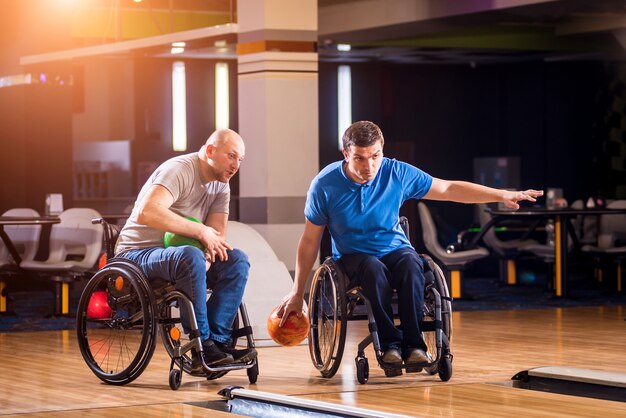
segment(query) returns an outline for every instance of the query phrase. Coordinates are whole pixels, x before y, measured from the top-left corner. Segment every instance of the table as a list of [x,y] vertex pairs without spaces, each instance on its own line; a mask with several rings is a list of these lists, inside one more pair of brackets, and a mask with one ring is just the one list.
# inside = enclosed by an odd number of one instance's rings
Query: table
[[[9,225],[48,225],[57,224],[61,221],[59,217],[50,216],[36,217],[26,217],[0,216],[0,237],[4,243],[15,262],[18,270],[22,260],[13,243],[4,229],[5,226]],[[7,307],[7,297],[6,284],[0,275],[0,314],[8,314]]]
[[57,224],[61,221],[59,217],[53,216],[31,217],[0,216],[0,237],[9,251],[12,257],[18,266],[22,260],[10,238],[4,229],[4,226],[11,225],[48,225]]
[[482,227],[480,232],[473,238],[472,245],[475,245],[482,237],[488,229],[507,219],[553,219],[555,223],[555,293],[556,297],[560,297],[567,296],[567,267],[568,245],[568,229],[570,232],[576,248],[579,246],[579,242],[570,219],[581,215],[585,216],[592,215],[597,216],[615,214],[626,214],[626,209],[608,209],[604,208],[584,209],[578,209],[564,208],[558,209],[536,208],[532,208],[521,208],[515,211],[509,210],[498,210],[486,209],[492,214],[492,219]]

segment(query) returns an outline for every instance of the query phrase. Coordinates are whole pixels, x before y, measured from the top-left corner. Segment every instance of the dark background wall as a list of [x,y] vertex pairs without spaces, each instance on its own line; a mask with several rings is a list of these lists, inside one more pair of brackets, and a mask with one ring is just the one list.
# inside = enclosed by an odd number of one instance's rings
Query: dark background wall
[[[386,138],[385,155],[413,163],[435,176],[448,179],[473,180],[473,159],[479,157],[508,156],[521,158],[521,188],[562,187],[568,201],[601,194],[612,199],[616,185],[625,184],[622,172],[610,169],[611,149],[606,145],[610,130],[620,126],[622,120],[609,114],[623,96],[623,84],[615,83],[614,66],[599,62],[532,62],[471,67],[464,65],[400,65],[368,63],[352,64],[353,84],[353,120],[370,119],[381,125]],[[66,207],[70,207],[72,166],[71,147],[71,115],[79,106],[82,79],[78,78],[74,86],[30,85],[0,89],[0,131],[1,151],[0,210],[26,205],[42,211],[44,193],[61,192],[66,196]],[[137,168],[141,162],[159,163],[176,154],[171,149],[171,60],[136,57],[134,61],[135,127],[131,156],[135,193],[141,182]],[[186,59],[189,151],[198,149],[214,127],[213,83],[215,61]],[[321,63],[319,73],[320,167],[341,158],[337,145],[336,94],[336,64]],[[457,204],[440,203],[433,205],[448,228],[450,238],[474,221],[472,207]],[[237,130],[236,61],[230,61],[231,126]],[[415,225],[414,207],[409,204],[403,211]],[[236,180],[232,186],[236,196],[238,188]]]
[[[416,165],[434,176],[446,179],[473,180],[473,159],[479,157],[521,157],[521,187],[544,189],[548,187],[561,187],[569,201],[597,196],[605,183],[620,182],[611,171],[601,170],[602,147],[607,135],[598,135],[597,131],[606,113],[598,98],[618,94],[609,90],[612,73],[609,65],[599,62],[532,62],[471,67],[467,65],[422,65],[352,64],[353,96],[353,120],[372,120],[380,126],[385,136],[385,154]],[[342,158],[337,148],[336,95],[337,83],[336,64],[320,63],[320,166]],[[434,202],[433,206],[448,230],[448,240],[453,241],[456,233],[474,222],[473,207],[466,205]],[[402,211],[416,224],[412,202]]]
[[50,83],[50,85],[24,85],[0,89],[0,213],[14,207],[31,207],[43,214],[46,193],[64,193],[66,207],[70,207],[72,192],[72,127],[71,122],[72,92],[71,88]]

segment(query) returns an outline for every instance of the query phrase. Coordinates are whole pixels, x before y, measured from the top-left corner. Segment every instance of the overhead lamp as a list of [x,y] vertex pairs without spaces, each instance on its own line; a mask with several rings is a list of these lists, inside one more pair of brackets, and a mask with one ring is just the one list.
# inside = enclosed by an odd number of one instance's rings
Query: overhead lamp
[[185,50],[186,43],[184,42],[174,42],[170,45],[172,46],[170,52],[173,55],[183,53]]
[[229,74],[228,63],[218,62],[215,66],[215,119],[216,129],[225,129],[229,127]]
[[349,44],[337,44],[336,47],[338,51],[343,52],[347,52],[351,51],[351,45]]
[[186,85],[185,62],[177,61],[172,64],[172,146],[174,151],[187,151],[186,103]]
[[218,40],[214,42],[214,47],[216,48],[216,52],[220,53],[224,53],[228,52],[227,44],[226,40]]
[[342,136],[345,131],[352,123],[352,104],[351,100],[352,96],[351,67],[348,65],[339,65],[337,69],[337,99],[338,109],[338,139],[339,151],[343,148]]

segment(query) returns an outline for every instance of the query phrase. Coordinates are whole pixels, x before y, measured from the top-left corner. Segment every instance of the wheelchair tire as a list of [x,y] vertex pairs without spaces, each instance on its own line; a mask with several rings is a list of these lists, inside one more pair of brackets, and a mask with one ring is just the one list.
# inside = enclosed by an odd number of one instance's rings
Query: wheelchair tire
[[169,371],[169,385],[172,390],[178,390],[180,387],[182,380],[182,374],[180,370],[176,368],[173,369]]
[[438,373],[441,380],[441,381],[445,382],[449,381],[452,375],[452,362],[451,358],[445,357],[441,360],[441,361],[438,368]]
[[323,378],[330,378],[336,374],[341,362],[345,344],[347,321],[347,290],[344,276],[332,258],[327,258],[323,264],[319,266],[313,278],[309,298],[309,319],[311,325],[309,335],[309,350],[314,367],[319,370]]
[[[88,366],[97,377],[108,384],[123,385],[131,382],[139,377],[148,364],[155,350],[157,333],[154,296],[143,273],[135,264],[127,260],[111,259],[108,264],[91,278],[83,291],[78,306],[76,324],[78,344],[82,355]],[[100,302],[100,312],[94,309],[95,304],[90,306],[92,299],[97,303],[95,292],[101,292],[98,296],[106,295],[106,304]]]
[[[422,321],[435,321],[435,297],[432,289],[435,288],[441,297],[441,303],[442,331],[445,336],[442,342],[442,349],[443,353],[449,352],[450,343],[450,339],[452,335],[452,308],[447,285],[443,271],[440,268],[430,257],[424,256],[429,264],[434,275],[435,279],[433,285],[425,289],[424,308],[424,314]],[[426,332],[423,334],[428,350],[428,354],[434,359],[437,355],[435,332]],[[441,363],[445,360],[442,358],[439,363],[429,367],[425,367],[424,370],[431,375],[437,374],[442,368]],[[451,359],[447,359],[451,364]]]
[[448,340],[448,344],[451,344],[453,327],[452,326],[452,307],[450,295],[444,273],[439,266],[439,265],[429,258],[429,262],[435,274],[436,281],[435,286],[441,297],[442,313],[442,323],[443,321],[442,329]]
[[357,381],[361,384],[367,383],[369,378],[369,366],[367,358],[363,357],[358,357],[355,359],[356,365]]
[[258,378],[259,372],[258,362],[255,361],[255,364],[251,367],[247,369],[246,370],[248,378],[250,384],[254,384],[256,383]]

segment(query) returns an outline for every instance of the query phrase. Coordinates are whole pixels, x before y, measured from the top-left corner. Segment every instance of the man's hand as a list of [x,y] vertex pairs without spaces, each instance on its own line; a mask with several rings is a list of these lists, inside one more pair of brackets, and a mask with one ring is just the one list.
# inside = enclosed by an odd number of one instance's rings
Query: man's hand
[[281,318],[279,325],[279,327],[282,327],[291,312],[295,312],[298,317],[301,317],[303,314],[303,297],[296,295],[293,291],[286,295],[283,299],[278,309],[277,316]]
[[200,241],[205,247],[205,251],[206,259],[212,263],[218,258],[222,261],[226,261],[228,259],[227,250],[231,250],[233,249],[226,241],[217,230],[209,226],[204,226]]
[[542,190],[529,189],[524,191],[505,191],[502,202],[504,203],[507,208],[514,209],[519,209],[518,201],[527,200],[527,201],[536,202],[536,198],[544,194]]

